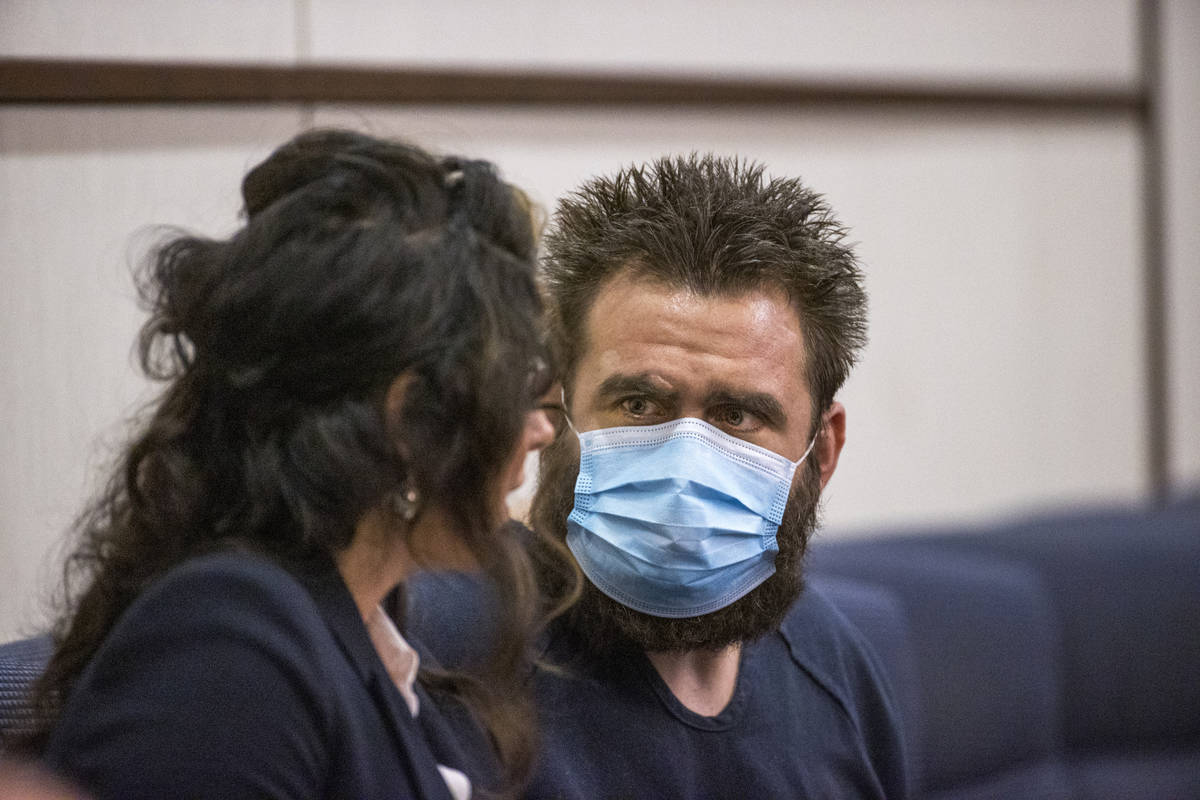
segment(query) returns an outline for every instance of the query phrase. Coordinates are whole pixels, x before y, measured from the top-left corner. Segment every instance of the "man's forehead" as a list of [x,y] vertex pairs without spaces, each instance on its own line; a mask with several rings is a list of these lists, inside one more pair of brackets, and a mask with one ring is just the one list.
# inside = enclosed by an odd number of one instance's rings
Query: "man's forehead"
[[584,325],[572,383],[581,376],[577,369],[583,365],[591,391],[632,390],[666,397],[673,392],[684,393],[690,398],[761,395],[784,396],[807,393],[806,355],[797,313],[783,291],[767,288],[709,295],[636,274],[618,276],[601,289]]
[[653,296],[662,306],[683,299],[702,299],[716,302],[747,303],[757,298],[767,298],[789,309],[799,322],[802,316],[800,308],[784,285],[768,280],[758,282],[738,283],[734,282],[708,287],[694,281],[672,279],[649,269],[635,261],[611,274],[600,283],[586,312],[589,317],[598,306],[606,302],[621,305],[633,297]]
[[773,284],[707,291],[628,268],[620,271],[602,283],[584,314],[575,351],[583,356],[595,347],[597,338],[603,340],[601,347],[612,339],[635,335],[640,328],[678,315],[695,317],[698,308],[703,321],[711,322],[714,335],[720,335],[726,322],[753,326],[769,338],[796,338],[800,340],[801,370],[806,362],[801,311],[784,288]]

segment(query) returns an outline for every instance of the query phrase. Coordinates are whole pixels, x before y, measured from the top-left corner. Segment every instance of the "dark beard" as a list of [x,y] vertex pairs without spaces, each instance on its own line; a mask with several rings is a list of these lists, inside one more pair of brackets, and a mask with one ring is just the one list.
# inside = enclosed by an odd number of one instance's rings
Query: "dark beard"
[[[575,640],[599,654],[610,653],[633,644],[651,652],[723,649],[732,644],[752,641],[778,629],[787,612],[803,588],[802,564],[810,534],[817,526],[820,489],[820,467],[813,458],[800,466],[800,478],[794,485],[777,536],[779,546],[774,573],[757,587],[725,608],[700,616],[687,618],[655,617],[625,606],[599,591],[585,576],[581,596],[559,622]],[[574,506],[574,488],[579,468],[577,440],[567,434],[541,452],[538,488],[531,507],[531,521],[536,530],[559,541],[565,540],[568,517]],[[562,591],[565,580],[561,570],[541,569],[542,586],[552,595]],[[549,559],[538,559],[538,564],[549,564]]]

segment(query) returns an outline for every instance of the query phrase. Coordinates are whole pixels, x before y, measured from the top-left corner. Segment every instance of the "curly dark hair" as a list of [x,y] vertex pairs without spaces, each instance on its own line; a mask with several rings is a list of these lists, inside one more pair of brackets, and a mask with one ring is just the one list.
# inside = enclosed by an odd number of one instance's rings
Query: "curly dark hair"
[[[337,554],[349,545],[360,519],[402,487],[416,487],[425,503],[446,510],[463,541],[501,591],[503,629],[487,680],[435,674],[431,682],[467,694],[479,710],[511,780],[520,782],[532,762],[532,713],[519,677],[533,623],[541,610],[522,542],[496,531],[494,483],[519,441],[526,416],[550,379],[534,270],[537,229],[526,197],[500,179],[488,162],[435,157],[414,146],[342,130],[317,130],[298,135],[250,171],[244,179],[245,225],[227,240],[177,235],[157,250],[138,280],[150,316],[139,337],[140,362],[148,376],[167,382],[161,396],[148,408],[106,486],[77,520],[78,545],[65,566],[62,613],[56,627],[56,650],[36,689],[36,702],[53,715],[119,616],[155,579],[187,558],[225,548],[253,550],[286,564]],[[410,377],[399,414],[389,414],[384,400],[388,387],[402,374]]]
[[742,160],[695,153],[686,157],[666,157],[589,181],[560,201],[545,242],[546,252],[542,268],[548,292],[552,334],[568,386],[579,357],[587,345],[584,335],[588,313],[602,287],[617,274],[626,272],[705,295],[734,295],[761,288],[781,288],[797,309],[806,344],[807,376],[814,398],[813,418],[830,405],[866,341],[867,304],[861,271],[841,227],[822,197],[792,178],[765,178],[763,165]]

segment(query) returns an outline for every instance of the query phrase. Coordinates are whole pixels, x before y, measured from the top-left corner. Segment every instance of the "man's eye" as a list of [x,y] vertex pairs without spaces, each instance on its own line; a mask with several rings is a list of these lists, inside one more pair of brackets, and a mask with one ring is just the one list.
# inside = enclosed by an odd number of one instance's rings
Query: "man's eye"
[[621,402],[622,407],[625,412],[633,416],[638,417],[644,416],[652,412],[652,408],[651,403],[645,398],[636,397],[634,398],[628,398]]
[[749,431],[756,430],[761,424],[758,418],[753,414],[741,408],[735,407],[728,407],[719,412],[716,417],[724,427],[740,431]]

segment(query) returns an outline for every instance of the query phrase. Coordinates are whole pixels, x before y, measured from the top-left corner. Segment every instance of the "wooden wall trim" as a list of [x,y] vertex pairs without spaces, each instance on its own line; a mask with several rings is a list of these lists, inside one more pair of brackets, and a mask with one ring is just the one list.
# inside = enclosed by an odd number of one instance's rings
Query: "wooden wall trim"
[[0,104],[230,104],[249,103],[597,105],[794,106],[819,105],[959,107],[1000,110],[1073,110],[1099,112],[1143,112],[1147,99],[1141,88],[1105,85],[1048,85],[798,79],[716,78],[661,75],[352,66],[15,59],[0,59]]

